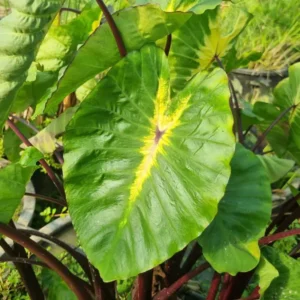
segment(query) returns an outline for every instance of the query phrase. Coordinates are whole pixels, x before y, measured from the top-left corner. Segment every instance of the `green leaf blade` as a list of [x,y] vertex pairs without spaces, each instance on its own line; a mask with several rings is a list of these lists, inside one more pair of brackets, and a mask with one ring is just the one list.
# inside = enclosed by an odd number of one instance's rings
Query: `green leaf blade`
[[[97,29],[80,49],[58,84],[58,89],[53,95],[49,101],[46,110],[50,110],[56,107],[59,102],[67,95],[93,77],[115,64],[121,59],[115,40],[107,23],[105,23]],[[135,7],[116,13],[113,16],[116,24],[119,29],[124,40],[125,45],[128,52],[134,50],[139,49],[144,45],[155,41],[171,33],[187,21],[192,15],[178,12],[172,13],[167,13],[159,9],[157,5],[144,5],[146,6]]]
[[231,162],[232,172],[228,185],[227,184],[225,195],[219,204],[218,213],[213,221],[200,237],[199,242],[203,249],[204,256],[217,272],[221,273],[227,272],[234,276],[239,272],[246,272],[251,270],[259,263],[260,257],[260,250],[258,244],[258,240],[263,234],[271,214],[271,193],[270,184],[265,171],[258,158],[248,150],[237,144],[236,152]]
[[[171,101],[169,97],[170,81],[168,63],[163,51],[153,46],[145,46],[138,52],[132,52],[115,66],[82,103],[70,124],[64,137],[65,155],[64,175],[70,211],[79,239],[89,258],[100,271],[101,275],[105,281],[132,277],[159,264],[183,248],[206,228],[217,212],[217,205],[224,193],[230,172],[229,163],[234,150],[234,137],[232,133],[232,118],[228,102],[229,93],[226,74],[220,70],[216,70],[210,74],[204,73],[197,75],[176,98]],[[90,160],[89,166],[84,164]],[[91,181],[91,173],[95,179]],[[85,124],[88,117],[89,125]]]

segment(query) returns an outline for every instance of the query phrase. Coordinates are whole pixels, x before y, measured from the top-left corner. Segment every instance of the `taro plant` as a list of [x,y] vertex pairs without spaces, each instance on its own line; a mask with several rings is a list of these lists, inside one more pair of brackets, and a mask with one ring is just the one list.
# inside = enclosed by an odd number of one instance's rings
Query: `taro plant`
[[[300,114],[300,64],[290,67],[289,76],[277,86],[270,101],[244,105],[236,94],[230,75],[232,69],[245,66],[256,57],[250,53],[238,56],[236,44],[253,15],[241,8],[227,18],[221,0],[135,1],[88,1],[82,10],[66,8],[61,0],[10,0],[11,13],[0,21],[0,69],[0,122],[3,129],[3,157],[10,161],[0,172],[0,245],[7,255],[0,258],[0,262],[13,262],[31,299],[53,299],[55,292],[45,295],[32,265],[37,265],[53,271],[57,285],[57,300],[67,296],[76,299],[121,299],[148,300],[177,299],[196,294],[197,299],[299,299],[300,295],[299,228],[295,225],[300,217],[299,196]],[[47,173],[57,191],[56,196],[32,194],[28,195],[51,202],[68,210],[80,245],[80,250],[53,236],[27,228],[16,228],[11,220],[25,193],[26,184],[39,166]],[[33,240],[32,236],[39,236],[63,248],[76,263],[76,272],[44,247]],[[290,236],[295,238],[292,246],[279,247],[277,241]],[[62,22],[62,14],[67,11],[75,16]],[[9,245],[5,237],[11,238],[15,244]]]

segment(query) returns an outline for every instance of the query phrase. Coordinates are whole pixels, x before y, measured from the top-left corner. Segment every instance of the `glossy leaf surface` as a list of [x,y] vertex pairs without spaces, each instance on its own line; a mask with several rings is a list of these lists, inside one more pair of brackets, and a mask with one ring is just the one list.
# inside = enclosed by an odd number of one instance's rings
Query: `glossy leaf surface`
[[264,247],[262,250],[264,255],[268,260],[279,272],[279,276],[273,280],[270,286],[265,293],[263,300],[298,300],[300,297],[300,262],[277,250],[271,247]]
[[62,0],[26,0],[22,1],[16,0],[11,0],[10,4],[12,8],[12,13],[0,20],[0,98],[0,126],[1,128],[9,113],[18,90],[25,81],[27,76],[27,72],[31,64],[35,60],[36,51],[44,37],[48,28],[52,21],[54,16],[57,12],[62,4]]
[[224,193],[230,174],[230,160],[233,154],[235,145],[232,130],[233,121],[228,102],[229,95],[227,77],[223,70],[217,69],[211,73],[201,73],[194,77],[176,98],[170,100],[170,82],[168,62],[163,51],[152,44],[130,54],[110,70],[107,75],[81,105],[72,120],[64,137],[65,156],[64,175],[67,198],[73,223],[82,246],[90,260],[100,271],[102,278],[106,281],[129,278],[158,265],[184,247],[207,227],[217,213],[217,206]]
[[271,213],[271,194],[270,183],[264,168],[258,158],[251,152],[239,144],[237,144],[236,151],[231,163],[231,176],[226,189],[225,195],[219,204],[217,216],[200,237],[200,243],[203,249],[204,256],[217,272],[221,273],[226,272],[235,275],[239,272],[246,272],[251,270],[259,263],[260,257],[260,250],[258,244],[259,237],[262,237]]
[[194,15],[178,30],[172,35],[172,44],[169,57],[171,67],[172,81],[172,87],[175,92],[180,90],[193,75],[201,70],[207,69],[214,61],[216,56],[221,59],[227,54],[236,38],[244,28],[251,16],[242,10],[236,20],[234,20],[234,25],[231,32],[224,32],[224,26],[222,26],[222,19],[218,8],[212,10],[208,10],[204,13],[200,15]]
[[[103,23],[80,49],[59,83],[58,89],[51,98],[48,103],[48,111],[52,108],[56,108],[57,104],[61,102],[64,97],[75,90],[84,83],[118,62],[121,58],[113,35],[107,23]],[[156,5],[145,5],[147,6],[134,7],[118,12],[113,15],[115,23],[119,29],[124,41],[127,51],[139,49],[144,45],[148,43],[153,42],[171,33],[185,23],[192,15],[179,12],[169,13],[164,12]]]

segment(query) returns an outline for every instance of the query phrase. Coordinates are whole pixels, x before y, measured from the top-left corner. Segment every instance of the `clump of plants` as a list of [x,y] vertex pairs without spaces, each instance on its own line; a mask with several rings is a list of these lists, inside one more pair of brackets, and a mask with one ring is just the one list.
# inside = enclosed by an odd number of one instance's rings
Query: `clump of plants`
[[[230,28],[223,25],[226,19],[222,9],[222,1],[101,1],[91,1],[81,10],[67,9],[61,0],[10,0],[11,14],[0,21],[1,56],[0,73],[0,123],[4,137],[3,156],[11,162],[0,171],[0,244],[6,254],[0,261],[14,263],[27,294],[32,299],[50,299],[70,297],[83,300],[96,299],[112,299],[157,300],[192,297],[226,300],[237,299],[298,299],[300,294],[299,229],[299,178],[300,127],[300,63],[291,65],[288,77],[278,84],[271,102],[260,101],[242,107],[229,76],[231,69],[242,67],[258,58],[250,53],[238,56],[238,43],[240,35],[251,19],[251,14],[243,9],[230,16]],[[38,168],[42,168],[52,182],[53,195],[32,195],[61,207],[64,214],[68,211],[78,238],[80,250],[55,237],[27,228],[17,228],[11,220],[25,193],[26,185]],[[73,259],[71,264],[53,255],[50,250],[29,237],[38,236],[61,247]],[[73,12],[74,18],[61,23],[61,11]],[[51,219],[58,212],[50,209],[43,214]],[[294,241],[281,245],[277,243],[291,236]],[[53,271],[41,280],[41,269]],[[15,244],[9,246],[4,237],[11,238]]]

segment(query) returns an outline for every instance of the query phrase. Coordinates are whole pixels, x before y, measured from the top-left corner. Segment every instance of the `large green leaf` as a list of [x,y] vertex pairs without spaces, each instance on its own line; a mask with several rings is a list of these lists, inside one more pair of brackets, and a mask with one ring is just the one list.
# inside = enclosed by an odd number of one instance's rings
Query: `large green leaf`
[[260,262],[255,272],[254,278],[254,282],[258,284],[259,288],[259,293],[261,297],[263,296],[265,292],[269,287],[271,283],[275,278],[279,276],[279,273],[275,267],[262,255],[261,258]]
[[[48,110],[56,109],[57,104],[61,102],[65,96],[74,91],[88,80],[115,64],[120,60],[120,55],[114,37],[108,24],[106,22],[95,31],[95,32],[79,50],[76,56],[67,69],[58,86],[58,89],[51,98],[48,103]],[[191,14],[177,12],[171,13],[167,13],[163,11],[155,4],[131,8],[118,12],[113,15],[115,22],[119,29],[123,38],[126,47],[128,51],[139,49],[144,45],[150,42],[153,42],[171,33],[187,21],[191,16]]]
[[279,276],[273,280],[270,286],[265,293],[263,300],[300,300],[300,262],[277,250],[271,247],[263,247],[262,251],[264,255],[268,260],[279,272]]
[[271,183],[273,183],[277,181],[286,175],[296,163],[292,160],[279,158],[277,156],[269,155],[259,155],[256,157],[258,157],[265,168],[269,177]]
[[139,51],[133,51],[110,70],[107,75],[81,105],[69,125],[64,138],[65,156],[64,173],[66,192],[73,223],[82,246],[90,260],[100,271],[102,278],[106,281],[129,278],[156,266],[183,248],[209,225],[217,212],[217,206],[224,193],[230,174],[230,161],[234,151],[233,121],[228,102],[229,95],[227,77],[223,70],[217,69],[211,73],[201,73],[194,77],[176,98],[170,99],[170,78],[168,62],[163,50],[152,45],[146,45]]
[[0,222],[3,223],[8,223],[13,216],[15,211],[19,205],[21,200],[25,193],[26,186],[37,166],[31,166],[25,167],[18,163],[13,163],[15,164],[10,164],[2,169],[0,168]]
[[275,99],[274,104],[279,106],[282,110],[287,109],[292,106],[296,105],[295,109],[292,109],[289,116],[290,132],[290,136],[291,142],[295,143],[299,150],[300,148],[300,88],[300,63],[297,63],[289,68],[289,78],[284,80],[279,83],[274,92]]
[[239,272],[246,272],[252,269],[259,263],[260,257],[260,250],[258,244],[259,238],[263,236],[264,231],[271,215],[271,192],[270,183],[264,168],[257,157],[250,151],[237,143],[236,151],[231,163],[232,173],[226,189],[225,195],[219,204],[217,216],[200,237],[199,241],[203,249],[204,256],[218,273],[227,272],[234,276]]
[[36,55],[36,51],[44,37],[48,28],[52,21],[54,16],[61,6],[62,0],[11,0],[10,3],[12,10],[11,14],[0,20],[0,109],[0,127],[3,125],[8,115],[14,99],[18,90],[25,81],[27,76],[27,72]]
[[178,30],[172,35],[172,44],[169,57],[171,67],[172,81],[172,88],[175,92],[181,90],[189,79],[200,70],[206,70],[214,61],[216,55],[221,59],[228,53],[235,41],[250,19],[251,15],[244,11],[240,11],[236,19],[230,21],[234,24],[230,30],[222,25],[223,21],[218,8],[212,10],[207,10],[204,14],[198,15],[194,15]]

